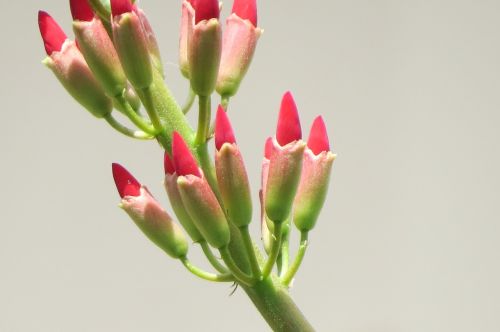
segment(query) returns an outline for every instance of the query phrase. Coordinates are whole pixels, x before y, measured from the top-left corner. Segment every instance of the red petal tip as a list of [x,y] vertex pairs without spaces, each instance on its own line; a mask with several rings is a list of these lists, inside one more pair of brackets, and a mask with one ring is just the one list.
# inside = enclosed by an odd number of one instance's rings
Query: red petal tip
[[164,166],[165,174],[169,174],[170,175],[175,173],[175,167],[172,159],[168,153],[166,152],[165,151],[164,158]]
[[276,134],[276,138],[279,144],[283,146],[291,142],[299,140],[302,138],[301,126],[296,105],[292,95],[290,92],[286,92],[282,99]]
[[73,19],[74,20],[85,21],[89,22],[93,20],[94,16],[94,13],[92,8],[88,2],[88,0],[70,0],[70,8]]
[[112,163],[112,169],[113,177],[118,191],[121,198],[123,198],[126,196],[133,196],[135,197],[140,195],[140,191],[141,185],[124,167],[117,163]]
[[45,11],[38,11],[38,23],[40,31],[44,44],[47,55],[51,55],[55,51],[59,52],[62,48],[62,46],[67,38],[66,34],[64,32],[54,19]]
[[125,13],[132,12],[133,10],[133,6],[130,0],[110,0],[112,15],[115,16],[121,15]]
[[193,175],[201,177],[201,175],[197,163],[192,154],[189,148],[182,137],[176,132],[174,132],[173,137],[172,149],[173,155],[173,160],[177,174],[180,176]]
[[273,142],[272,137],[268,137],[265,143],[265,148],[264,155],[266,159],[270,159],[274,148],[273,146]]
[[257,24],[257,9],[256,0],[235,0],[233,4],[232,11],[232,13],[234,13],[238,16],[243,19],[248,19],[256,28]]
[[330,151],[329,141],[326,127],[322,117],[318,116],[314,121],[312,125],[307,145],[312,151],[316,155],[317,155],[324,151]]
[[195,24],[203,20],[208,20],[214,18],[219,18],[220,12],[219,4],[218,0],[192,0],[190,1],[195,11]]
[[233,130],[227,114],[222,107],[219,105],[216,116],[215,133],[215,140],[216,150],[220,150],[224,143],[228,143],[232,144],[236,142]]

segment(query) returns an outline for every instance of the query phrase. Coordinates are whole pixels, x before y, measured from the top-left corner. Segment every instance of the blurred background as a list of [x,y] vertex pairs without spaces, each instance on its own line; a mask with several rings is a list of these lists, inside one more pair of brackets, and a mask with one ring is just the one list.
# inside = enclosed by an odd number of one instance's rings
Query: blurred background
[[[305,135],[316,115],[323,114],[338,158],[335,162],[330,192],[322,217],[310,237],[311,245],[290,293],[318,331],[373,332],[500,332],[500,148],[500,2],[484,0],[389,1],[385,0],[317,1],[259,1],[259,24],[264,30],[251,69],[230,106],[230,116],[252,180],[256,202],[264,140],[273,133],[282,94],[291,89],[297,101]],[[2,0],[3,17],[0,21],[2,122],[0,146],[0,332],[219,331],[268,331],[268,327],[241,289],[230,297],[230,286],[199,281],[150,243],[118,207],[119,198],[112,180],[110,163],[117,161],[125,165],[169,208],[162,186],[162,152],[154,142],[133,141],[113,131],[105,122],[94,119],[72,100],[41,61],[45,56],[37,25],[37,9],[49,11],[72,36],[68,0],[20,1]],[[189,87],[180,74],[176,62],[181,1],[140,0],[139,5],[147,12],[157,34],[166,68],[166,81],[181,103]],[[191,248],[192,260],[206,267],[197,247]],[[260,238],[256,204],[253,237]],[[233,4],[224,2],[224,18]]]

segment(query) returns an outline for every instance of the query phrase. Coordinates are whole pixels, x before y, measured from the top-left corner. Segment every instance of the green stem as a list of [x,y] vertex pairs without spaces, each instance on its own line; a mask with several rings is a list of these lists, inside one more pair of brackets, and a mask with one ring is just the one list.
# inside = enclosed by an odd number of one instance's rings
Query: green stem
[[261,272],[260,267],[255,254],[253,245],[248,226],[244,226],[239,228],[240,233],[247,253],[250,260],[250,261],[252,272],[253,277],[257,279],[260,278]]
[[154,138],[155,137],[151,135],[139,130],[133,130],[123,125],[116,120],[112,115],[113,114],[109,114],[104,118],[110,126],[119,132],[129,137],[141,140],[149,140]]
[[98,16],[101,20],[108,34],[111,38],[113,37],[112,33],[112,29],[111,25],[110,18],[111,13],[107,10],[101,2],[100,0],[88,0],[89,3],[94,11]]
[[282,243],[278,262],[279,274],[280,276],[286,273],[288,268],[289,262],[289,244],[290,226],[289,219],[284,225],[282,232],[283,233],[282,238]]
[[227,111],[227,110],[229,103],[230,97],[228,96],[221,96],[221,105],[224,110]]
[[250,276],[246,274],[237,266],[232,257],[230,252],[229,251],[228,247],[224,247],[219,249],[222,258],[231,272],[238,281],[249,286],[250,286],[255,283],[256,280]]
[[234,281],[234,279],[232,275],[228,273],[229,274],[218,275],[206,272],[196,267],[185,257],[180,259],[184,266],[193,274],[204,280],[215,282],[227,282]]
[[280,251],[281,246],[282,230],[282,222],[274,222],[274,228],[273,239],[271,247],[271,252],[265,265],[262,272],[262,279],[266,279],[268,277],[272,270],[277,258]]
[[140,115],[136,113],[127,101],[123,95],[119,95],[121,96],[116,96],[114,100],[116,108],[129,118],[131,122],[135,125],[140,129],[148,134],[155,135],[155,131],[154,127],[147,123],[145,121]]
[[198,126],[197,132],[194,144],[195,147],[199,146],[205,143],[208,136],[211,116],[211,109],[210,96],[198,96],[199,102]]
[[301,264],[305,255],[307,249],[308,243],[308,233],[309,232],[305,231],[301,233],[301,235],[300,246],[298,250],[298,252],[290,268],[282,279],[281,281],[284,286],[288,286],[293,279]]
[[207,242],[205,241],[204,241],[199,242],[199,243],[205,255],[211,264],[215,269],[221,273],[227,273],[228,271],[226,267],[222,264],[219,262],[218,258],[214,255]]
[[289,295],[287,289],[271,278],[267,278],[258,282],[251,287],[241,285],[255,306],[267,322],[274,332],[314,332],[314,329],[293,301]]
[[193,105],[195,100],[196,95],[192,89],[190,87],[189,92],[187,98],[182,108],[182,111],[185,115],[186,114],[189,112]]

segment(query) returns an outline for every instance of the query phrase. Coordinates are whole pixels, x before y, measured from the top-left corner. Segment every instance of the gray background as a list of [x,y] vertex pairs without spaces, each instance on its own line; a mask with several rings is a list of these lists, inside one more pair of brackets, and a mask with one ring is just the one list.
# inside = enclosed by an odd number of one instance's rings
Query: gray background
[[[291,294],[318,331],[390,332],[500,331],[500,291],[499,135],[500,78],[500,1],[473,1],[293,1],[259,1],[260,24],[265,30],[253,66],[232,105],[230,115],[252,179],[256,196],[263,140],[273,132],[281,94],[288,89],[294,91],[306,133],[315,115],[324,115],[338,158],[335,164],[330,194],[320,222],[311,235],[311,246]],[[242,291],[230,297],[230,287],[197,280],[152,245],[139,232],[118,207],[118,197],[111,178],[110,162],[121,161],[167,205],[162,186],[161,150],[154,144],[127,140],[87,114],[65,92],[49,71],[41,65],[44,53],[36,22],[36,11],[44,7],[70,32],[68,1],[2,1],[0,83],[2,110],[0,181],[0,332],[32,331],[267,331],[267,327]],[[187,86],[176,68],[180,1],[141,1],[157,32],[167,66],[167,81],[179,100],[184,98]],[[203,265],[198,249],[193,248],[192,259]],[[257,221],[251,231],[258,237]]]

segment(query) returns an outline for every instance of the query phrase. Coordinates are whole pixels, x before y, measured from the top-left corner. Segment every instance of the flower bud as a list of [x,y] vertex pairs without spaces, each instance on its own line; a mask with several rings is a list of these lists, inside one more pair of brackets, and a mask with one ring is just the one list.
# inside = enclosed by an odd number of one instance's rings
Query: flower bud
[[153,64],[156,68],[162,75],[164,71],[159,48],[155,34],[149,21],[146,15],[143,10],[135,6],[135,11],[139,17],[140,20],[143,26],[144,31],[146,36],[151,57]]
[[186,210],[184,205],[179,191],[177,185],[177,181],[178,177],[175,171],[175,167],[169,155],[166,152],[164,161],[165,167],[165,181],[164,185],[171,205],[177,218],[183,227],[194,242],[199,242],[203,240],[203,236],[201,235],[192,219]]
[[302,161],[305,144],[301,139],[301,129],[296,106],[291,93],[287,92],[283,97],[281,107],[276,134],[276,136],[273,140],[273,152],[270,158],[268,179],[266,184],[265,201],[266,214],[273,222],[278,223],[284,222],[290,214],[297,188],[299,183],[302,166]]
[[113,164],[113,174],[117,188],[122,199],[120,206],[131,218],[141,230],[149,239],[173,258],[182,258],[186,256],[188,249],[188,243],[181,229],[153,197],[145,187],[140,185],[138,181],[126,170],[120,164]]
[[189,70],[191,87],[195,93],[201,96],[209,96],[214,91],[220,64],[221,48],[221,29],[218,18],[219,16],[219,6],[217,0],[198,0],[194,2],[195,24],[188,40],[188,54]]
[[309,139],[304,154],[302,174],[294,205],[293,219],[296,226],[300,231],[310,231],[314,227],[325,200],[327,192],[332,165],[336,156],[330,150],[329,143],[325,125],[321,117],[317,117],[313,123],[311,130]]
[[194,10],[190,2],[185,0],[182,4],[182,12],[180,32],[179,45],[179,63],[181,72],[184,77],[189,79],[190,75],[188,53],[188,42],[192,33],[194,24],[194,20],[195,16]]
[[140,19],[134,11],[130,0],[111,0],[111,6],[113,18],[112,24],[114,41],[119,58],[126,75],[133,86],[137,89],[144,89],[151,85],[153,77],[151,60],[150,57],[147,37]]
[[43,61],[46,66],[51,69],[61,83],[71,96],[92,114],[98,118],[104,117],[110,113],[113,107],[111,99],[107,97],[101,85],[96,79],[88,66],[79,50],[74,42],[68,39],[57,23],[46,12],[40,11],[38,17],[40,30],[46,51],[48,55]]
[[261,206],[261,239],[262,239],[265,251],[268,255],[270,255],[272,250],[272,231],[268,225],[271,224],[272,226],[272,222],[269,222],[264,210],[263,205],[264,200],[263,199],[263,192],[262,189],[259,193],[259,195]]
[[239,228],[250,224],[252,215],[252,206],[250,190],[247,173],[245,167],[241,154],[235,140],[234,133],[226,113],[220,105],[216,115],[215,138],[216,149],[215,160],[216,174],[224,206],[230,221]]
[[70,2],[73,19],[73,30],[80,49],[87,63],[97,79],[98,79],[108,95],[112,97],[122,95],[127,83],[126,78],[116,51],[112,41],[107,32],[102,22],[97,16],[93,15],[92,9],[86,0],[71,0]]
[[259,37],[262,33],[262,29],[257,27],[257,13],[255,0],[235,0],[233,6],[232,13],[227,20],[223,36],[221,62],[217,81],[216,90],[220,95],[230,97],[236,94],[240,84],[246,73],[251,63]]
[[230,231],[225,215],[207,181],[204,177],[189,149],[179,134],[175,132],[173,138],[172,150],[175,168],[178,175],[177,184],[184,206],[200,232],[209,244],[214,247],[219,249],[228,245],[230,240]]

